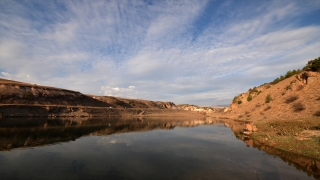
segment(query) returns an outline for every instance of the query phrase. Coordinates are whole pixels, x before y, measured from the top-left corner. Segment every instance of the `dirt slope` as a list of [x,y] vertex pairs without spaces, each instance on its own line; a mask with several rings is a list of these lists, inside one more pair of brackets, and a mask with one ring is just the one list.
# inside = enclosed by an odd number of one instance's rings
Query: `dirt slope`
[[[231,104],[227,113],[226,114],[233,116],[237,119],[248,120],[271,119],[291,119],[314,118],[319,117],[320,109],[320,74],[318,71],[314,77],[310,77],[308,84],[304,82],[299,81],[295,76],[293,76],[273,85],[268,83],[260,86],[247,92],[243,93],[236,97]],[[271,98],[271,100],[268,104],[266,101],[268,94]],[[251,96],[253,100],[249,101],[248,100],[249,93]]]

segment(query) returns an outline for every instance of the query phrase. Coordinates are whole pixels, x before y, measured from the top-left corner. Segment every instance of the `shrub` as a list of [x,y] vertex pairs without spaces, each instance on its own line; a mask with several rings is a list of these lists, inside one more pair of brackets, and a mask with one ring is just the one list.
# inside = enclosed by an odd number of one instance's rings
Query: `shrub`
[[256,104],[256,107],[260,107],[262,105],[260,104]]
[[320,116],[320,110],[316,111],[313,115],[316,116]]
[[233,99],[233,103],[236,103],[237,102],[237,98],[239,97],[235,96]]
[[240,100],[236,103],[241,104],[243,102]]
[[304,105],[300,102],[296,102],[298,103],[294,103],[293,106],[292,106],[295,112],[301,111],[305,109],[305,105]]
[[298,99],[298,96],[296,95],[293,95],[289,96],[285,99],[285,103],[289,104],[289,103],[293,102]]
[[313,60],[308,61],[308,62],[304,68],[302,69],[305,70],[320,71],[320,57],[316,58]]
[[242,118],[243,116],[244,115],[239,115],[238,118]]
[[265,103],[266,102],[267,103],[271,102],[272,99],[269,93],[266,97]]
[[268,106],[263,110],[266,111],[268,110],[271,109],[271,106]]
[[258,96],[262,91],[260,89],[257,93]]
[[250,93],[257,93],[258,91],[256,87],[255,86],[252,90],[250,87],[249,92]]
[[247,100],[248,102],[252,100],[252,97],[250,93],[249,96],[248,95]]
[[314,59],[311,66],[311,70],[314,71],[320,71],[320,57],[319,57],[315,59]]

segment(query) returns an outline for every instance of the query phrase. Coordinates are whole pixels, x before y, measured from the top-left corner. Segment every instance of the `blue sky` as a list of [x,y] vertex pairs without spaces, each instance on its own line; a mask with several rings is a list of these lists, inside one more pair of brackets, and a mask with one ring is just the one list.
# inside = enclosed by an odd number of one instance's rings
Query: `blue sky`
[[303,67],[308,61],[320,56],[320,0],[247,1],[243,0],[217,1],[198,0],[166,1],[133,1],[70,1],[30,1],[0,0],[0,77],[15,80],[69,89],[96,95],[107,95],[182,103],[189,103],[206,106],[229,104],[233,97],[253,87],[272,80],[290,70]]

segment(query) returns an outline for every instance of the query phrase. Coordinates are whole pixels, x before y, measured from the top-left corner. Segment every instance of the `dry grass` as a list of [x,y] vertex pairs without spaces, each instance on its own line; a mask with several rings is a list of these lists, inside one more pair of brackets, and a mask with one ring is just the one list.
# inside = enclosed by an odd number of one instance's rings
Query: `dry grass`
[[305,109],[305,105],[300,102],[296,102],[298,103],[294,103],[293,106],[292,106],[295,112],[301,111]]
[[285,99],[285,103],[289,104],[289,103],[293,102],[298,99],[298,96],[296,95],[293,95],[289,96]]
[[300,137],[304,137],[303,132],[310,131],[316,131],[320,130],[320,126],[317,119],[313,118],[314,119],[292,120],[280,120],[282,121],[275,120],[264,122],[256,123],[259,132],[254,133],[251,137],[255,140],[262,142],[271,146],[277,149],[307,156],[315,159],[319,159],[320,145],[319,147],[320,137],[318,136],[312,136],[306,139],[302,140],[296,140]]
[[266,124],[260,125],[260,131],[267,133],[270,136],[276,135],[281,136],[294,136],[300,133],[304,130],[315,130],[319,129],[319,125],[316,120],[313,120],[309,119],[311,120],[297,121],[291,120],[275,121],[277,120],[267,122]]

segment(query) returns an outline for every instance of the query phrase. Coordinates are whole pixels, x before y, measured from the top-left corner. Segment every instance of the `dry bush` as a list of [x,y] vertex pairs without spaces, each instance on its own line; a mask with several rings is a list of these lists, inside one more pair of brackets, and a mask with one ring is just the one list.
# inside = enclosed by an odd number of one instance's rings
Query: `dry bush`
[[320,95],[319,97],[315,100],[320,100]]
[[271,109],[271,106],[268,106],[263,110],[266,111],[268,110]]
[[260,107],[262,105],[260,104],[256,104],[256,107]]
[[293,95],[289,96],[285,99],[285,103],[289,104],[289,103],[293,102],[298,99],[298,96],[296,95]]
[[239,115],[238,118],[240,118],[245,117],[243,115]]
[[261,115],[264,115],[264,113],[262,112],[258,113]]
[[304,87],[303,85],[298,85],[296,89],[298,91],[302,90]]
[[251,112],[245,111],[245,115],[249,114]]
[[305,109],[305,105],[300,102],[296,102],[298,103],[294,103],[293,106],[292,106],[295,112],[301,111]]
[[313,115],[316,116],[320,116],[320,110],[316,111]]

